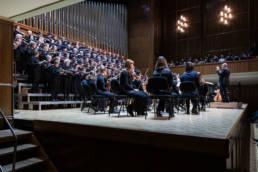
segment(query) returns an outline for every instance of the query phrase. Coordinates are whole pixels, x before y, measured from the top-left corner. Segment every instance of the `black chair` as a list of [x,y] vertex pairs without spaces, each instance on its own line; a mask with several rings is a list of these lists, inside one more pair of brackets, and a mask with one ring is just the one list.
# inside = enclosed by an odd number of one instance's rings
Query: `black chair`
[[[196,106],[198,106],[198,100],[199,98],[197,94],[193,94],[194,91],[195,93],[196,87],[196,86],[194,82],[190,81],[183,81],[185,82],[181,82],[180,87],[181,93],[182,91],[181,98],[186,101],[186,110],[187,112],[185,113],[189,114],[190,112],[190,100],[195,100],[196,102]],[[197,107],[196,108],[197,110]]]
[[[122,109],[123,111],[128,104],[128,96],[120,93],[122,92],[121,89],[119,81],[120,80],[114,79],[110,81],[110,90],[111,92],[117,94],[114,97],[116,101],[117,101],[120,106],[118,114],[118,117],[120,117],[121,111]],[[111,113],[109,111],[109,117]]]
[[90,109],[93,109],[95,114],[99,111],[103,111],[105,114],[106,110],[105,112],[105,106],[106,102],[110,101],[109,100],[106,96],[97,94],[96,84],[92,82],[90,82],[89,85],[88,90],[90,101],[91,101],[89,105],[88,114]]
[[[150,94],[150,98],[155,100],[159,99],[157,100],[163,99],[167,100],[167,102],[171,103],[169,107],[169,119],[174,116],[174,112],[173,97],[169,89],[168,82],[166,78],[161,76],[157,76],[159,77],[153,77],[148,80],[148,83],[146,88],[147,90]],[[154,114],[155,112],[155,104],[156,104],[154,100]],[[145,118],[147,117],[146,115]]]
[[89,106],[87,107],[89,107],[91,103],[90,92],[89,86],[84,86],[86,85],[80,87],[80,94],[83,100],[83,103],[81,105],[81,111],[83,111],[85,107]]

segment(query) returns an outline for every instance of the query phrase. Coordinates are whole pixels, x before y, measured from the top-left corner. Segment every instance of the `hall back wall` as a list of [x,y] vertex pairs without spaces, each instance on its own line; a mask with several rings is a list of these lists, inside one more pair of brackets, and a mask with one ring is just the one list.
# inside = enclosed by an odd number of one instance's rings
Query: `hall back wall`
[[[254,5],[258,6],[258,3],[251,0],[233,0],[229,3],[223,0],[180,0],[174,1],[164,0],[162,6],[163,10],[163,45],[161,50],[162,54],[170,59],[174,59],[184,57],[194,56],[200,57],[210,53],[218,54],[231,52],[234,54],[238,54],[249,49],[253,40],[252,38],[258,27],[258,22],[253,21],[258,21],[257,17],[250,17],[254,12]],[[228,26],[223,25],[218,22],[219,18],[218,16],[220,11],[227,3],[233,10],[233,19]],[[183,34],[176,32],[176,21],[181,15],[186,16],[190,22],[190,26],[187,31]],[[252,24],[255,24],[255,30],[251,32],[251,28]]]

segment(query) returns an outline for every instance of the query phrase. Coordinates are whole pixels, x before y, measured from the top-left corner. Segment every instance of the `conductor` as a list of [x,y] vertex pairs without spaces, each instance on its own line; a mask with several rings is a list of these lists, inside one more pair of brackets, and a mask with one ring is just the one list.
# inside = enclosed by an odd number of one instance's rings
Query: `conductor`
[[229,97],[228,92],[229,82],[230,72],[228,68],[227,63],[223,63],[222,65],[222,69],[221,70],[219,66],[216,67],[216,71],[219,76],[220,92],[220,93],[222,97],[222,101],[225,102],[229,102]]

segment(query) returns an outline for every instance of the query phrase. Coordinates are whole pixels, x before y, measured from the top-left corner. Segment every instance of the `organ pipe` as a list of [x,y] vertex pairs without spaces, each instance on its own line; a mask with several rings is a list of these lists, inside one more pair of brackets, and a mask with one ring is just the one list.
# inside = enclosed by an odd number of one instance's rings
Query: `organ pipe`
[[128,52],[127,43],[128,38],[127,35],[127,12],[126,5],[122,3],[110,2],[103,2],[88,0],[84,0],[86,1],[66,7],[52,11],[20,21],[19,23],[25,24],[31,27],[35,27],[43,31],[52,33],[70,40],[83,42],[93,47],[100,48],[106,51],[110,51],[116,53],[127,56]]

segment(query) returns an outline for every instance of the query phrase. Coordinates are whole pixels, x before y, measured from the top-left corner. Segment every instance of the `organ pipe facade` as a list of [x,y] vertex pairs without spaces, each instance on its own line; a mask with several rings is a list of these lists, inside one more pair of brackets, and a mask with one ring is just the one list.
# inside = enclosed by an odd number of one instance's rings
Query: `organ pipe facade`
[[127,26],[127,11],[126,4],[113,1],[108,2],[92,1],[86,0],[86,1],[63,8],[52,11],[20,21],[18,22],[39,29],[43,31],[58,35],[59,36],[63,36],[69,40],[78,41],[83,42],[93,47],[101,48],[101,49],[112,52],[117,53],[121,55],[127,56],[128,52],[128,48],[127,41],[128,43]]

